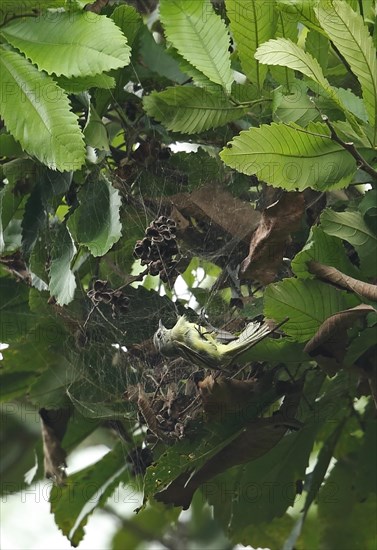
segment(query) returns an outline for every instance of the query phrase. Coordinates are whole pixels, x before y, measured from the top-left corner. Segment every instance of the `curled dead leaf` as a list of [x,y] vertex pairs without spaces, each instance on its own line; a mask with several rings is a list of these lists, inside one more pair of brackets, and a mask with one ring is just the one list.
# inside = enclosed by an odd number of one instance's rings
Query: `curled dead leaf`
[[243,261],[241,265],[241,273],[244,279],[251,277],[258,280],[264,284],[268,284],[274,280],[278,268],[282,261],[285,250],[291,239],[290,234],[298,229],[305,210],[304,194],[297,192],[285,192],[279,200],[264,210],[258,226],[250,242],[249,254]]
[[215,378],[211,375],[198,383],[205,413],[208,421],[221,421],[232,416],[245,418],[245,414],[256,416],[256,411],[252,400],[261,395],[262,392],[272,387],[274,372],[270,370],[258,378],[254,378],[247,380],[241,380],[224,377],[222,376]]
[[345,274],[333,267],[325,265],[315,261],[310,261],[308,264],[309,271],[314,274],[319,278],[356,293],[366,299],[377,301],[377,285],[369,284],[349,276]]
[[341,311],[327,318],[321,325],[316,333],[306,345],[304,349],[304,352],[315,358],[319,364],[329,376],[334,376],[341,367],[347,348],[348,337],[347,336],[347,329],[353,326],[356,320],[365,317],[368,313],[376,311],[371,305],[361,304],[356,307]]

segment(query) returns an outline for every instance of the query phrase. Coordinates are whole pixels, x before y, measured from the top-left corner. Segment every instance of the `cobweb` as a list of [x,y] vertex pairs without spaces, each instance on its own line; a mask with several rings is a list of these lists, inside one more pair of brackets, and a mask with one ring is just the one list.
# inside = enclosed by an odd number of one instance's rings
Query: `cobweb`
[[[144,236],[147,227],[162,215],[173,217],[162,198],[146,200],[143,189],[134,182],[130,203],[125,206],[127,222],[125,233],[129,228],[131,234],[125,246],[126,252],[120,247],[99,260],[92,272],[93,276],[84,280],[80,304],[82,313],[80,322],[65,344],[67,359],[71,367],[66,386],[66,394],[76,411],[83,416],[115,429],[128,446],[140,449],[137,461],[146,448],[153,448],[160,441],[170,444],[185,437],[186,425],[200,417],[202,410],[196,382],[206,377],[204,371],[180,358],[165,359],[153,348],[152,337],[158,326],[159,318],[170,329],[175,323],[178,316],[184,313],[192,320],[200,318],[202,323],[221,324],[221,328],[242,329],[242,318],[235,304],[242,299],[242,295],[252,294],[256,289],[239,286],[233,254],[240,245],[239,240],[231,235],[219,237],[217,246],[210,246],[217,233],[211,218],[200,224],[202,242],[208,241],[204,247],[182,240],[176,259],[178,268],[184,272],[172,281],[162,282],[158,276],[142,275],[146,268],[137,260],[129,261],[134,244]],[[150,195],[160,197],[163,190],[151,183]],[[128,267],[123,266],[124,258],[128,258]],[[165,267],[165,259],[161,256],[160,261]],[[118,308],[120,298],[124,307]],[[120,180],[115,180],[115,185],[120,186]],[[191,153],[194,162],[196,153]]]

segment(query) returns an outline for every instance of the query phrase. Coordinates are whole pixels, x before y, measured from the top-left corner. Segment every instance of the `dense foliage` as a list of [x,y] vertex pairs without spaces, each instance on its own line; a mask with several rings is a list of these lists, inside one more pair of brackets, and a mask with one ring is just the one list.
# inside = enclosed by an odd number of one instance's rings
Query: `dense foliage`
[[[375,10],[370,0],[225,0],[168,0],[139,2],[52,0],[7,0],[0,10],[1,286],[1,342],[8,344],[1,366],[1,390],[4,449],[3,494],[19,491],[46,475],[54,480],[50,501],[56,524],[76,547],[82,539],[89,515],[98,507],[116,513],[107,503],[114,491],[142,491],[144,497],[136,515],[121,518],[112,548],[133,548],[146,540],[157,540],[170,549],[191,538],[198,544],[230,549],[236,542],[275,549],[373,548],[376,524],[376,421],[377,381],[375,368],[377,221],[377,78]],[[181,312],[237,334],[247,321],[265,318],[278,329],[243,355],[231,374],[206,371],[179,358],[163,359],[150,341],[161,319],[170,327]],[[66,456],[93,434],[111,447],[102,460],[66,477]],[[29,424],[32,411],[40,411],[41,435]],[[180,521],[180,511],[192,506],[190,523]],[[24,477],[38,457],[32,476]]]

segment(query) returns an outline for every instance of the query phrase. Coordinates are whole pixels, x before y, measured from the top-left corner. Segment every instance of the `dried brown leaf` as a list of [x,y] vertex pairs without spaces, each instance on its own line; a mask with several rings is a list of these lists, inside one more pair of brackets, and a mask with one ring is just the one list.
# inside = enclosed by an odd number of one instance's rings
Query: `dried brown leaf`
[[41,429],[42,435],[44,459],[44,466],[45,476],[52,479],[58,485],[64,485],[64,481],[66,477],[66,452],[60,444],[64,436],[69,418],[71,414],[70,409],[47,410],[43,408],[39,412],[41,419],[42,425]]
[[377,285],[370,284],[351,277],[345,274],[333,267],[325,265],[315,261],[310,261],[308,264],[309,271],[321,279],[327,281],[345,289],[350,290],[367,299],[377,301]]
[[31,286],[31,275],[24,260],[20,251],[16,251],[15,253],[1,257],[0,258],[0,264],[4,266],[13,276]]
[[192,217],[200,220],[205,219],[214,224],[224,232],[240,240],[247,239],[256,228],[260,218],[260,214],[248,203],[236,198],[227,191],[220,187],[213,185],[207,185],[188,193],[184,193],[170,197],[171,203],[186,217]]
[[347,329],[353,326],[356,320],[364,317],[369,313],[375,311],[373,307],[364,303],[353,308],[338,312],[325,320],[321,325],[316,333],[304,348],[304,352],[316,358],[317,363],[322,367],[329,376],[333,376],[342,366],[342,362],[346,353],[348,340],[347,333]]
[[284,253],[291,240],[290,234],[298,229],[305,210],[305,203],[303,193],[295,192],[285,192],[279,200],[264,210],[259,225],[251,239],[249,252],[248,256],[244,259],[241,265],[241,273],[244,278],[254,278],[265,284],[272,282],[275,278],[277,270],[283,258]]
[[274,373],[271,371],[258,378],[254,378],[247,380],[242,380],[227,378],[222,376],[215,378],[211,375],[198,383],[205,413],[208,421],[219,421],[230,416],[241,415],[249,408],[250,411],[253,400],[264,391],[272,386]]

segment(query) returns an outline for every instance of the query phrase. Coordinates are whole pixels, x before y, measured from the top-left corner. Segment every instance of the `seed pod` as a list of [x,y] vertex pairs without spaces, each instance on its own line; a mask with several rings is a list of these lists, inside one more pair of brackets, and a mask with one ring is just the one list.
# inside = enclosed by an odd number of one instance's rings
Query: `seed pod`
[[159,233],[157,229],[153,227],[148,227],[146,230],[146,236],[151,237],[155,237],[159,235]]
[[160,270],[159,266],[157,262],[151,262],[148,269],[150,274],[153,276],[158,275],[160,271]]
[[100,280],[96,280],[95,282],[94,280],[93,287],[94,291],[99,292],[100,292],[108,288],[108,281]]

